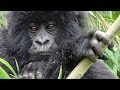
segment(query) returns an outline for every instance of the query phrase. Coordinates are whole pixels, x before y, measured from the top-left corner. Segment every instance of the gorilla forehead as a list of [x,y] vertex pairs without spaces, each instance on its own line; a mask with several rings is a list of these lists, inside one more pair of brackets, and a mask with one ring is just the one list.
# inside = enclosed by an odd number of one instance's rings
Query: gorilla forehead
[[32,21],[31,20],[39,21],[43,21],[54,20],[58,21],[58,19],[64,20],[68,20],[67,21],[72,19],[74,17],[74,13],[71,12],[73,11],[12,11],[11,16],[10,14],[9,18],[13,18],[17,20],[21,20],[21,19],[26,21],[26,18],[27,20],[28,18],[27,22],[28,20]]

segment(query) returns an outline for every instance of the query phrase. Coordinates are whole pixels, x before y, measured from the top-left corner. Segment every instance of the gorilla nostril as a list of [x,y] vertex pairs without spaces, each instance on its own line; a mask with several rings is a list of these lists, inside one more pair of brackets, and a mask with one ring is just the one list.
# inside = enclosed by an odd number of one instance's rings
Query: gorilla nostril
[[43,45],[42,42],[38,41],[35,41],[36,43],[42,46]]
[[45,45],[47,45],[50,41],[51,40],[47,40],[42,43]]
[[36,41],[34,42],[40,45],[40,46],[45,45],[46,45],[51,41],[49,40],[44,40],[46,41],[41,42],[43,41]]

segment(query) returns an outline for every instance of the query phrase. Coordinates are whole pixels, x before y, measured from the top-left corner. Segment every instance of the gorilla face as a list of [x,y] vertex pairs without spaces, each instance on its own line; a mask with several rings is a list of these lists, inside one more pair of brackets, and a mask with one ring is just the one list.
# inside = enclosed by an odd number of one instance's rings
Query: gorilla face
[[80,35],[84,35],[84,30],[82,30],[82,25],[81,28],[77,28],[80,26],[76,20],[77,18],[76,14],[72,12],[67,11],[12,11],[14,12],[9,12],[8,21],[8,28],[12,30],[10,30],[10,35],[12,40],[9,42],[11,51],[10,50],[10,54],[12,50],[13,54],[15,54],[20,58],[20,60],[24,58],[26,60],[24,60],[25,62],[30,61],[37,61],[43,59],[46,55],[49,56],[53,56],[53,58],[56,54],[54,53],[61,53],[61,51],[65,51],[66,50],[71,49],[72,44]]
[[32,43],[29,50],[29,53],[34,54],[38,53],[41,54],[50,54],[56,51],[57,47],[57,46],[55,42],[56,34],[57,30],[57,26],[56,26],[55,22],[51,21],[48,22],[43,24],[43,23],[39,25],[38,25],[34,23],[30,24],[29,29],[28,31],[29,35],[30,38]]

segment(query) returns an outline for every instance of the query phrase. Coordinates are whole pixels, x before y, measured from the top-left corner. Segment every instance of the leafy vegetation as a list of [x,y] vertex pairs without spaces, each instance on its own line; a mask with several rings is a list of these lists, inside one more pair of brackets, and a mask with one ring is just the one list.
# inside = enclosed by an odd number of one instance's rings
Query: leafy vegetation
[[[94,30],[101,30],[106,32],[112,24],[116,19],[120,13],[119,11],[89,11],[88,27],[87,27],[88,29],[93,31]],[[115,46],[114,47],[112,51],[111,51],[107,49],[105,49],[105,54],[108,56],[109,60],[104,62],[106,63],[105,64],[110,67],[110,68],[115,75],[117,75],[120,79],[120,33],[118,33],[115,38],[114,41]],[[9,63],[3,59],[0,58],[0,79],[17,79],[17,74],[19,71],[19,67],[17,62],[15,59],[17,70],[18,72],[16,73],[15,71]],[[4,17],[4,12],[0,11],[0,27],[2,27],[6,26],[6,21]],[[7,71],[5,71],[1,64],[3,64],[13,73],[11,74],[7,73]],[[61,65],[58,79],[61,79],[62,77],[62,67]]]
[[[90,19],[88,21],[88,29],[91,30],[101,30],[106,32],[112,24],[117,18],[120,14],[120,12],[118,11],[89,11]],[[115,45],[112,51],[111,51],[107,49],[105,49],[105,53],[108,57],[109,60],[104,62],[107,64],[105,65],[108,65],[112,70],[112,72],[120,78],[120,33],[118,33],[115,38],[114,41],[114,45]]]
[[[11,65],[5,60],[1,58],[0,59],[0,79],[17,79],[17,74]],[[3,66],[4,64],[5,68],[9,70],[9,72],[12,72],[12,74],[10,74],[5,70],[4,69],[2,66]]]
[[4,17],[5,17],[4,12],[2,11],[0,11],[0,27],[2,27],[6,26],[6,21]]

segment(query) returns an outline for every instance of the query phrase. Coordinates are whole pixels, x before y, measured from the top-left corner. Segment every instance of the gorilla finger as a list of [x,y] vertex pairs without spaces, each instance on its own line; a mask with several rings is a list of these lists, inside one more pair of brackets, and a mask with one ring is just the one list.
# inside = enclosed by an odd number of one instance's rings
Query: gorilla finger
[[111,45],[110,39],[106,36],[105,35],[102,39],[101,37],[101,41],[105,44],[109,46],[110,45]]
[[36,77],[37,79],[41,79],[42,77],[42,72],[41,74],[42,70],[41,72],[41,67],[38,67],[36,71]]
[[25,70],[27,66],[26,64],[21,71],[22,72],[18,75],[18,79],[23,79],[23,73]]
[[95,55],[96,55],[101,58],[103,57],[103,52],[101,48],[99,47],[101,46],[95,46],[97,47],[93,48]]
[[96,39],[92,39],[91,42],[91,46],[93,49],[94,53],[100,57],[103,57],[103,52],[98,41]]
[[42,78],[42,74],[39,69],[38,71],[37,69],[36,73],[36,77],[37,79],[41,79]]
[[33,62],[31,62],[27,64],[27,69],[29,69],[31,67],[32,63]]
[[22,74],[19,74],[18,77],[18,79],[22,79]]
[[102,58],[98,57],[98,59],[107,60],[109,60],[108,56],[104,55],[103,56]]
[[24,71],[23,76],[22,74],[23,79],[28,79],[28,71],[26,71],[28,70]]
[[104,34],[100,31],[96,31],[93,37],[99,41],[101,41],[101,35]]
[[91,47],[92,47],[96,46],[99,42],[95,39],[93,38],[90,42]]
[[99,41],[101,41],[107,45],[110,45],[110,43],[111,45],[110,40],[107,34],[101,31],[96,31],[94,35],[95,38]]
[[96,62],[97,60],[97,59],[92,49],[91,48],[88,52],[88,55],[87,56],[91,61]]
[[28,79],[35,79],[35,71],[31,72],[29,72],[28,77]]
[[28,74],[30,66],[31,68],[32,62],[30,62],[26,67],[23,72],[23,76],[22,74],[23,78],[24,79],[28,79]]
[[111,42],[111,45],[108,46],[108,49],[111,50],[112,50],[114,46],[114,42]]

